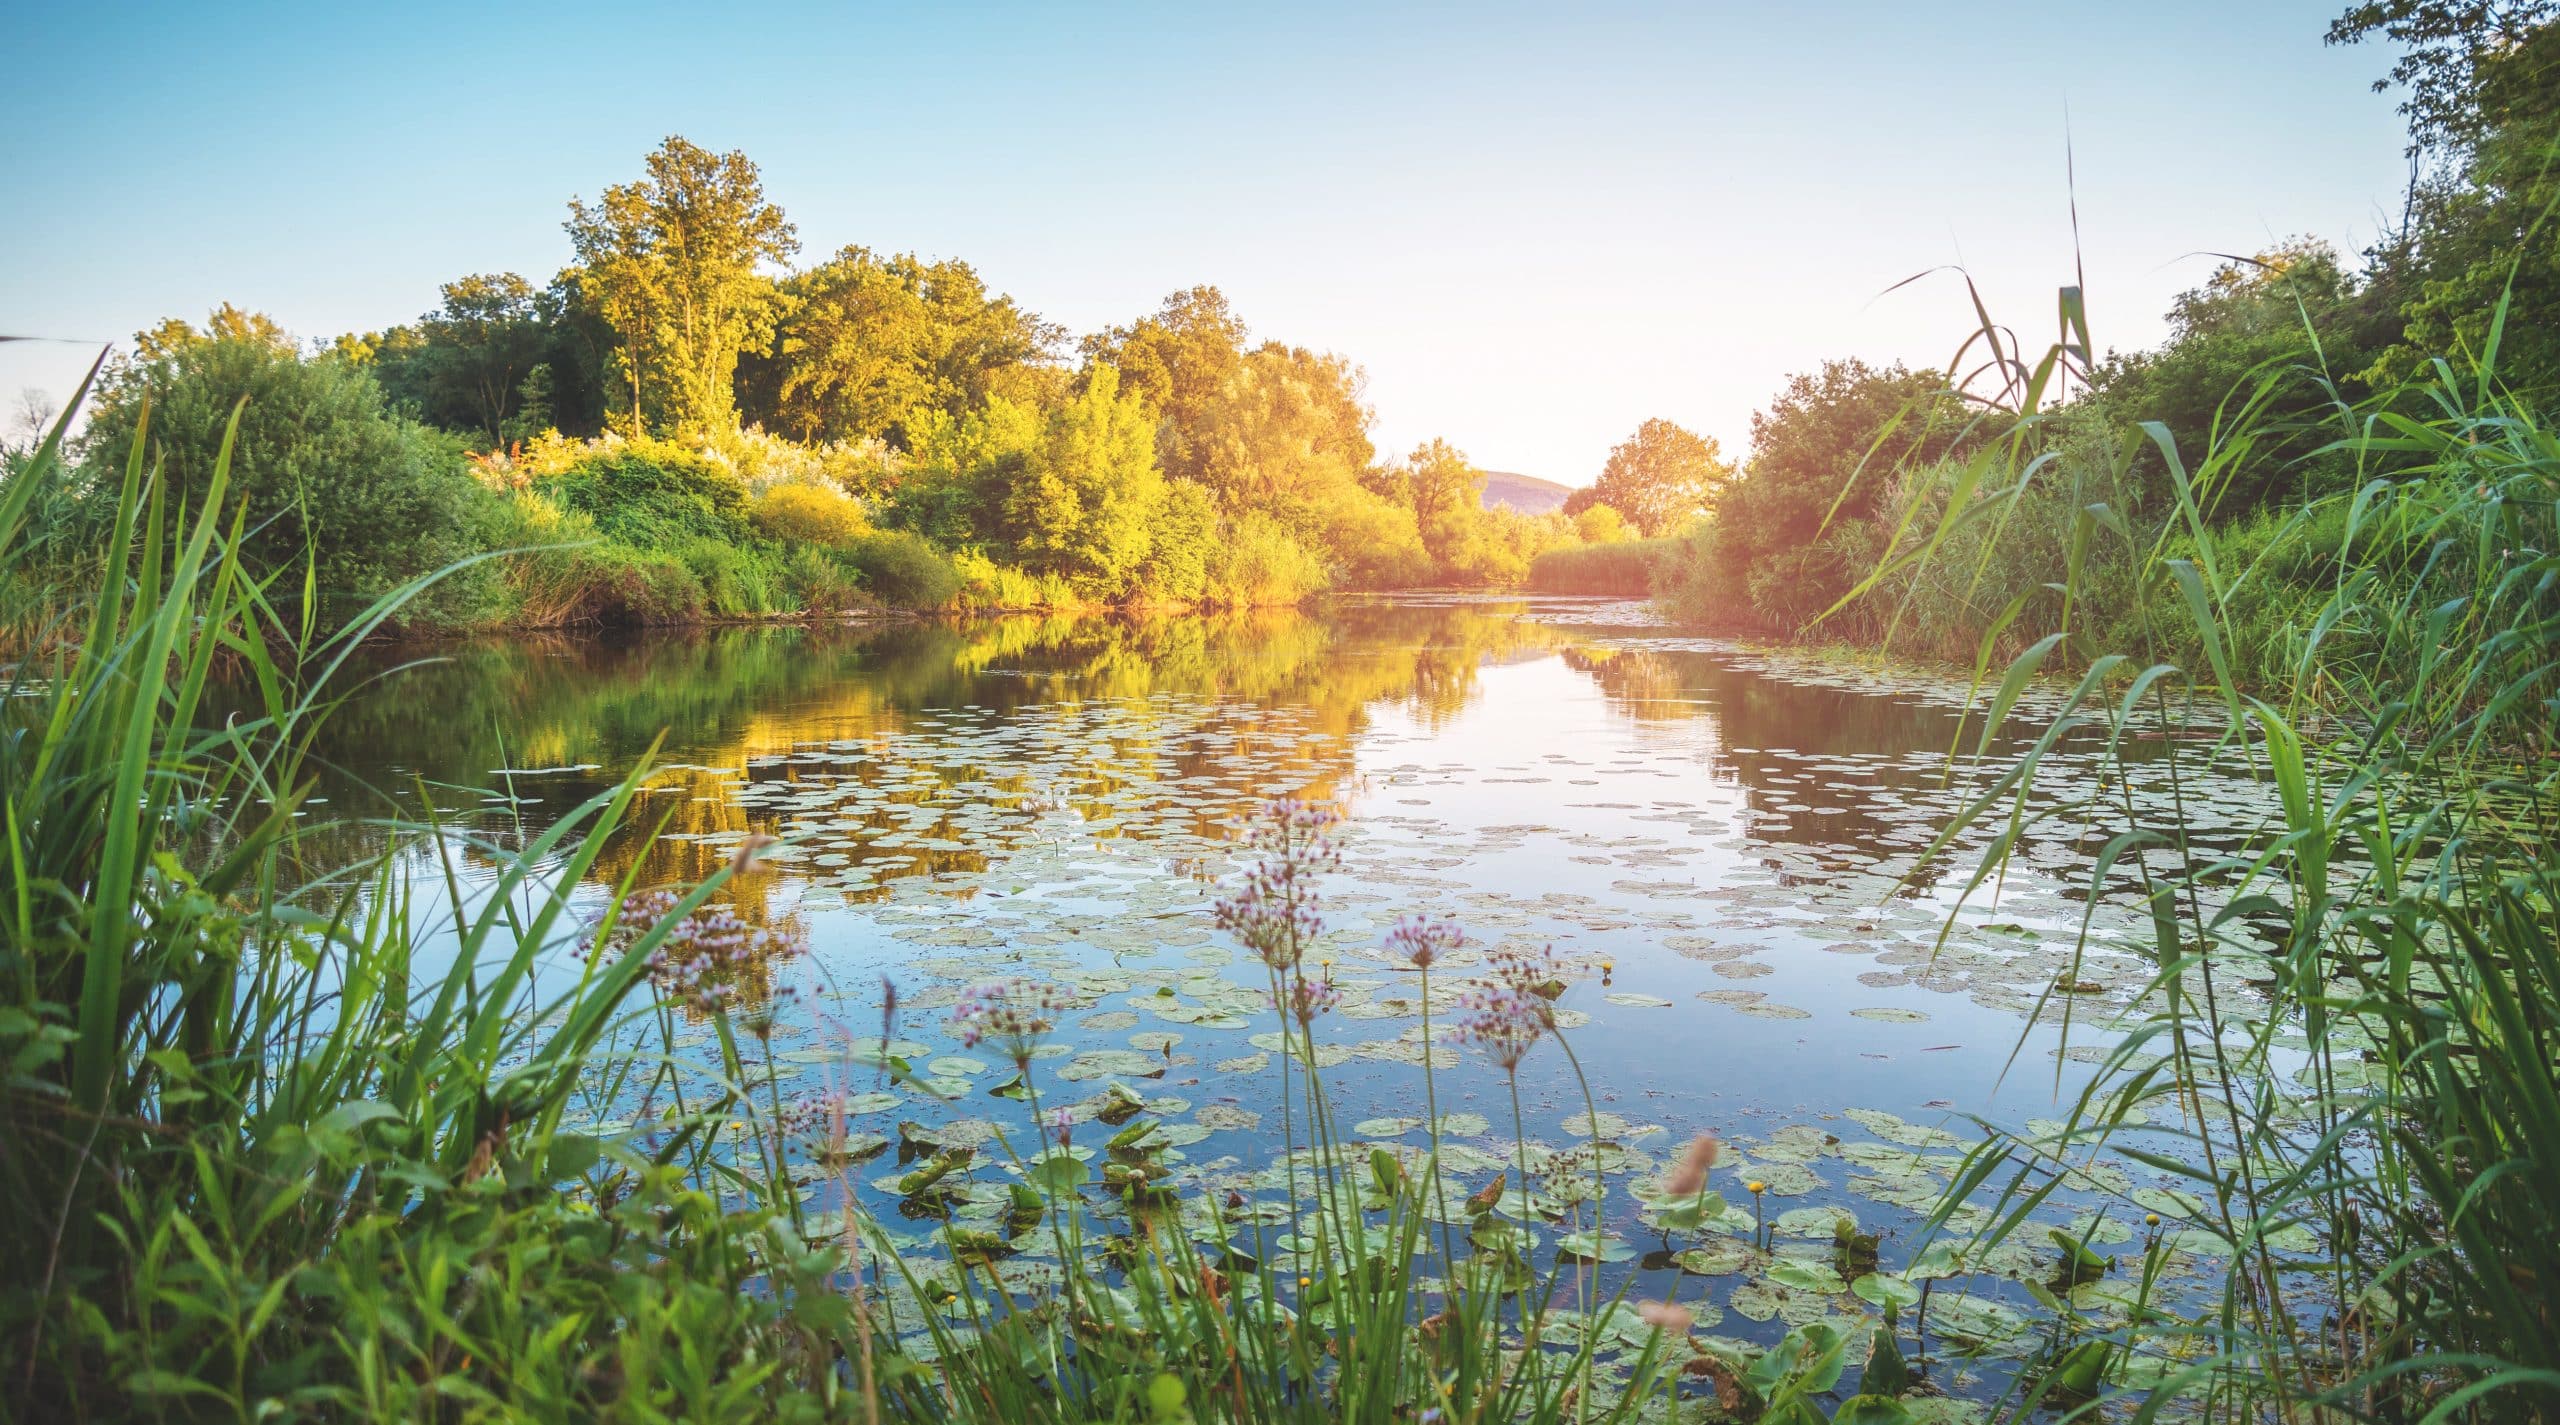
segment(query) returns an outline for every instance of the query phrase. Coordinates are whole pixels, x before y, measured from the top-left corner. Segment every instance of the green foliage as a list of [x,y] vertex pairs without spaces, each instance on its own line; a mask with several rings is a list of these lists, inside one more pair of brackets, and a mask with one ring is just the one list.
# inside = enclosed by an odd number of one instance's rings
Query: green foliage
[[[2431,358],[2447,354],[2494,365],[2509,388],[2547,406],[2560,387],[2560,222],[2560,35],[2560,6],[2545,0],[2470,3],[2466,0],[2359,0],[2334,21],[2326,37],[2332,45],[2382,37],[2402,47],[2387,78],[2375,90],[2407,86],[2401,109],[2411,122],[2413,155],[2437,160],[2411,187],[2409,222],[2370,254],[2373,266],[2398,298],[2406,329],[2370,370],[2380,383],[2418,379]],[[2492,356],[2493,318],[2505,316]]]
[[1208,580],[1207,601],[1234,607],[1291,606],[1326,587],[1330,579],[1324,559],[1272,517],[1249,512],[1228,520],[1206,564]]
[[[2339,491],[2355,479],[2353,457],[2333,446],[2328,422],[2340,405],[2368,393],[2355,376],[2374,361],[2399,324],[2386,289],[2353,277],[2328,245],[2303,239],[2218,268],[2202,286],[2178,297],[2169,314],[2171,339],[2156,351],[2114,356],[2091,372],[2096,398],[2117,421],[2149,420],[2165,426],[2181,451],[2200,452],[2218,440],[2246,438],[2253,446],[2248,459],[2230,464],[2231,478],[2201,495],[2208,515],[2241,516],[2278,500],[2296,503]],[[2153,501],[2166,497],[2171,478],[2155,457],[2140,462],[2140,488]]]
[[1613,508],[1645,538],[1668,535],[1711,508],[1736,472],[1712,437],[1701,437],[1669,421],[1646,419],[1629,439],[1613,448],[1595,484],[1576,490],[1565,502],[1564,513],[1576,517],[1596,508]]
[[386,390],[415,409],[426,422],[450,429],[468,429],[491,445],[536,433],[549,422],[548,397],[529,410],[526,384],[547,354],[550,340],[535,290],[519,274],[475,274],[441,286],[442,304],[414,325],[374,339],[369,355]]
[[1401,465],[1373,472],[1368,481],[1400,512],[1410,517],[1420,551],[1403,545],[1373,550],[1365,581],[1386,584],[1436,583],[1471,587],[1515,585],[1526,578],[1532,560],[1544,549],[1577,538],[1573,525],[1562,516],[1531,517],[1505,507],[1486,509],[1481,500],[1485,474],[1445,441],[1433,440],[1417,448]]
[[[266,319],[224,308],[202,332],[176,321],[138,338],[135,355],[111,373],[83,439],[84,462],[77,497],[49,503],[76,526],[55,531],[56,538],[92,547],[113,539],[110,519],[129,453],[139,448],[158,470],[173,505],[191,506],[208,497],[225,443],[237,453],[229,497],[246,511],[242,554],[248,571],[278,580],[277,601],[299,607],[307,578],[318,599],[313,621],[333,626],[386,592],[485,547],[493,503],[471,479],[451,442],[387,411],[380,390],[365,372],[334,357],[304,359]],[[473,572],[403,606],[405,618],[432,625],[478,617],[491,595],[484,575]]]
[[866,591],[883,603],[898,608],[928,610],[946,607],[959,596],[962,578],[950,559],[931,542],[907,530],[876,531],[862,537],[855,546],[854,559]]
[[780,483],[769,488],[753,502],[750,516],[757,530],[768,539],[841,548],[848,547],[869,528],[860,503],[833,486]]
[[748,414],[810,441],[886,438],[912,446],[907,420],[925,408],[956,417],[998,393],[1031,398],[1041,389],[1033,372],[1046,369],[1060,331],[1017,307],[1010,297],[989,294],[977,273],[963,261],[925,262],[911,254],[882,258],[860,247],[847,247],[826,263],[785,280],[781,289],[789,306],[772,353],[749,358],[741,374]]
[[999,397],[956,418],[940,411],[920,411],[913,424],[911,464],[888,494],[887,522],[922,535],[947,548],[1005,543],[1006,536],[1005,503],[1014,484],[1024,478],[1044,441],[1046,422],[1038,408]]
[[1589,502],[1573,514],[1575,533],[1584,544],[1608,544],[1638,537],[1615,507],[1605,503]]
[[1121,396],[1116,372],[1104,365],[1088,374],[1085,390],[1052,412],[1041,440],[1014,470],[1002,504],[1009,545],[1030,571],[1057,576],[1088,595],[1111,597],[1126,594],[1152,546],[1154,525],[1167,496],[1164,476],[1156,464],[1152,415],[1136,395]]
[[979,550],[963,549],[950,556],[949,563],[957,578],[960,589],[951,604],[955,608],[989,612],[1067,610],[1088,606],[1087,597],[1064,577],[1053,573],[1041,573],[998,561]]
[[582,267],[581,288],[621,341],[617,357],[628,384],[627,417],[676,432],[723,432],[736,426],[735,374],[741,353],[770,343],[785,301],[761,264],[785,260],[798,248],[795,232],[778,207],[765,200],[757,168],[740,151],[718,156],[673,135],[646,159],[647,176],[639,182],[608,187],[593,206],[574,200],[568,231]]
[[1527,581],[1531,588],[1552,593],[1644,597],[1654,591],[1657,568],[1683,544],[1673,538],[1560,546],[1538,554],[1529,567]]
[[668,441],[611,441],[580,452],[553,473],[536,475],[532,488],[564,509],[585,516],[603,536],[640,548],[658,549],[698,540],[741,542],[750,536],[746,495],[736,479],[704,456]]
[[[643,974],[637,956],[538,989],[537,959],[581,937],[543,884],[586,876],[638,791],[641,772],[515,849],[412,837],[363,866],[304,880],[304,760],[322,701],[285,677],[270,648],[325,677],[415,586],[380,600],[316,643],[259,601],[228,513],[236,445],[218,442],[198,499],[180,507],[134,451],[112,513],[121,558],[93,592],[88,636],[14,672],[0,778],[7,805],[0,956],[10,997],[0,1009],[0,1119],[14,1150],[0,1159],[0,1324],[16,1411],[34,1418],[325,1418],[479,1407],[567,1419],[639,1409],[810,1419],[825,1414],[805,1389],[770,1388],[785,1364],[807,1378],[863,1335],[841,1311],[787,1310],[771,1287],[818,1288],[833,1264],[773,1235],[771,1207],[728,1213],[674,1163],[611,1157],[561,1119]],[[478,857],[492,894],[439,920],[412,903],[405,848]],[[256,715],[199,724],[213,662],[245,662]],[[748,1241],[761,1241],[765,1292],[745,1290]],[[0,560],[14,568],[23,551],[14,519],[0,533]],[[32,481],[67,478],[48,457],[19,473]]]
[[[2141,1161],[2184,1180],[2190,1232],[2228,1245],[2206,1311],[2149,1315],[2102,1334],[2049,1289],[2052,1337],[2011,1396],[2020,1405],[2199,1407],[2237,1417],[2339,1410],[2406,1419],[2542,1422],[2560,1402],[2559,1340],[2539,1286],[2560,1276],[2550,1163],[2560,1160],[2550,845],[2560,697],[2560,439],[2487,368],[2435,362],[2436,380],[2380,391],[2337,414],[2334,439],[2364,479],[2302,507],[2216,524],[2204,501],[2260,450],[2261,403],[2191,453],[2155,424],[2077,440],[2031,392],[2076,355],[2068,337],[2044,356],[1975,458],[1907,473],[1925,533],[1908,557],[1888,548],[1862,590],[1909,584],[1952,553],[1979,568],[2014,534],[2031,569],[2067,530],[2049,633],[2016,652],[1958,748],[1980,757],[2005,730],[2016,752],[1992,755],[1976,794],[1926,852],[1927,865],[1967,835],[1996,828],[1962,898],[1989,893],[2018,849],[2057,833],[2105,845],[2091,887],[2123,874],[2154,908],[2144,1009],[2092,1058],[2097,1072],[2057,1122],[2004,1132],[1969,1155],[1934,1220],[1986,1185],[2016,1204],[2050,1191],[2058,1166],[2139,1142]],[[2190,764],[2236,757],[2264,779],[2271,816],[2236,839],[2203,845],[2135,786],[2177,790]],[[2146,443],[2167,463],[2171,509],[2146,525],[2104,497]],[[2038,778],[2058,747],[2103,747],[2100,794],[2044,801]],[[2073,491],[2076,514],[2036,512],[2058,450],[2102,481]],[[2074,676],[2023,735],[2011,717],[2040,673]],[[1963,1255],[2000,1250],[2025,1212],[1980,1214]],[[2279,1230],[2316,1242],[2303,1284],[2280,1281]],[[2300,1329],[2313,1297],[2367,1325],[2344,1335]],[[1986,670],[2016,603],[1983,627],[1979,668]],[[2067,1255],[2066,1279],[2104,1268],[2084,1246]]]
[[791,595],[779,558],[767,546],[737,543],[723,538],[695,536],[676,541],[665,549],[695,576],[703,588],[706,606],[713,615],[726,618],[752,617],[794,611],[798,606]]
[[788,548],[781,556],[781,578],[789,594],[787,611],[802,611],[815,614],[873,610],[883,601],[865,586],[864,570],[857,549],[802,545]]
[[[646,177],[571,206],[577,262],[540,293],[514,274],[478,275],[445,285],[442,305],[413,324],[337,342],[341,359],[374,372],[400,407],[493,448],[478,460],[492,484],[534,487],[625,550],[507,563],[516,576],[550,571],[513,600],[519,610],[640,609],[652,620],[688,603],[661,555],[692,539],[845,545],[871,524],[915,533],[947,552],[971,599],[1180,604],[1294,600],[1324,586],[1514,585],[1541,551],[1584,537],[1572,523],[1483,510],[1466,485],[1479,476],[1451,451],[1414,469],[1379,465],[1360,369],[1342,357],[1249,338],[1248,327],[1213,286],[1173,293],[1157,312],[1085,338],[1083,371],[1071,375],[1052,358],[1063,332],[989,289],[970,265],[846,247],[807,272],[775,275],[797,238],[743,154],[716,155],[673,137],[648,157]],[[678,560],[712,607],[735,606],[747,566],[694,552]],[[721,466],[757,505],[744,521],[689,463]],[[628,448],[589,452],[556,432],[593,433],[611,409]],[[834,487],[864,506],[849,510],[818,494],[772,495],[777,486]],[[1616,511],[1590,519],[1593,539],[1618,538]],[[569,596],[580,570],[600,581],[592,596]],[[785,554],[810,580],[820,566]]]
[[1953,452],[1967,439],[1972,422],[1936,376],[1845,360],[1826,363],[1818,374],[1794,376],[1766,410],[1753,416],[1753,455],[1721,497],[1715,520],[1690,536],[1690,547],[1675,564],[1667,595],[1684,618],[1717,625],[1792,632],[1806,627],[1853,587],[1878,547],[1861,527],[1883,510],[1891,472],[1904,464],[1929,463]]
[[499,543],[517,552],[505,556],[506,623],[516,627],[545,628],[679,624],[708,616],[708,596],[699,577],[675,556],[604,539],[589,518],[532,495],[520,493],[509,504]]
[[1206,473],[1207,451],[1194,449],[1194,435],[1216,425],[1208,413],[1243,373],[1247,327],[1215,286],[1199,286],[1169,295],[1157,313],[1085,338],[1081,346],[1088,361],[1117,370],[1128,391],[1150,403],[1170,428],[1162,446],[1169,473],[1219,487]]

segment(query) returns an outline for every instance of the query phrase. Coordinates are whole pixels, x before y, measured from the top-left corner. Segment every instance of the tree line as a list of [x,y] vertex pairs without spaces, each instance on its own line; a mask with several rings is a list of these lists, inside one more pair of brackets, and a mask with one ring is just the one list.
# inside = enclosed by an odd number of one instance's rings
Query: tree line
[[[316,597],[351,607],[433,567],[483,551],[510,551],[412,605],[421,621],[453,626],[683,621],[893,604],[913,607],[1291,603],[1320,588],[1517,585],[1541,553],[1668,533],[1701,512],[1731,469],[1711,440],[1650,420],[1561,515],[1485,507],[1482,471],[1443,439],[1391,457],[1376,447],[1362,369],[1341,355],[1255,336],[1215,286],[1176,290],[1155,311],[1078,338],[990,286],[968,262],[847,247],[800,267],[800,236],[744,153],[716,153],[676,135],[647,156],[641,176],[568,204],[570,263],[541,286],[512,271],[461,276],[415,321],[305,349],[263,315],[226,306],[201,325],[174,319],[140,335],[108,368],[85,439],[92,491],[112,485],[138,430],[181,500],[207,488],[233,405],[246,396],[233,479],[250,494],[256,558],[269,570],[306,569]],[[111,499],[63,497],[37,543],[76,559]]]

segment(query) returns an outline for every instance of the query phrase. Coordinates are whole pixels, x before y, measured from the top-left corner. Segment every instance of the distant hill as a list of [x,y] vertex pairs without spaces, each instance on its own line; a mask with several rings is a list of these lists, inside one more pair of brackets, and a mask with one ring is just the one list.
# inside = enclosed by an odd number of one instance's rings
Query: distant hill
[[1574,487],[1535,477],[1511,472],[1488,471],[1481,499],[1486,508],[1505,506],[1532,515],[1546,513],[1560,508]]

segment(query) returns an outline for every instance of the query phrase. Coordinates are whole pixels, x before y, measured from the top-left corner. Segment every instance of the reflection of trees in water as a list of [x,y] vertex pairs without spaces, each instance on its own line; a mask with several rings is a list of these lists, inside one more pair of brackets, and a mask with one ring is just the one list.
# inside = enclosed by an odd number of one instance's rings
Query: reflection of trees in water
[[[1590,677],[1606,699],[1641,725],[1710,723],[1715,774],[1743,792],[1755,838],[1811,849],[1819,864],[1840,873],[1864,868],[1820,858],[1826,847],[1907,856],[1922,850],[1910,818],[1877,815],[1872,808],[1949,805],[1947,755],[1972,753],[1980,723],[1966,723],[1958,747],[1959,718],[1944,707],[1876,691],[1794,682],[1735,666],[1714,653],[1587,645],[1565,649],[1563,662]],[[2106,741],[2104,729],[2091,726],[2065,735],[2050,754],[2031,799],[2085,795],[2095,784],[2074,788],[2065,775],[2079,755],[2095,753]],[[2021,824],[2010,852],[2012,865],[2031,865],[2039,849],[2050,845],[2092,857],[2107,838],[2066,821]],[[2042,728],[2033,715],[2019,714],[1991,746],[1991,761],[2000,766]],[[2137,776],[2166,755],[2163,743],[2130,740],[2114,753]],[[1942,860],[1913,874],[1901,894],[1921,897],[1958,870]],[[2141,885],[2129,862],[2111,877],[2110,895],[2133,895]],[[2225,837],[2235,847],[2242,833],[2236,826],[2225,832],[2203,827],[2190,835],[2201,846]],[[1778,808],[1796,802],[1845,808],[1830,814],[1785,813]],[[2086,900],[2086,884],[2074,881],[2056,888],[2067,899]],[[1805,878],[1773,859],[1766,864],[1791,884]]]
[[[1309,612],[1274,610],[1209,617],[1028,618],[706,630],[456,645],[349,700],[317,747],[329,810],[346,817],[415,810],[421,778],[448,811],[462,803],[476,833],[510,845],[611,784],[663,734],[662,771],[596,863],[595,881],[687,885],[725,866],[743,836],[782,834],[807,813],[830,821],[827,868],[763,863],[735,878],[729,897],[749,923],[783,928],[792,883],[852,875],[848,899],[888,896],[900,881],[990,869],[986,822],[959,816],[964,806],[1082,812],[1094,837],[1137,834],[1107,824],[1130,795],[1180,791],[1198,803],[1157,802],[1152,821],[1207,838],[1230,836],[1269,786],[1335,797],[1354,774],[1353,743],[1378,708],[1396,707],[1425,727],[1440,727],[1478,703],[1485,666],[1558,653],[1638,728],[1708,727],[1715,775],[1742,790],[1756,837],[1809,849],[1908,852],[1911,823],[1875,812],[1935,793],[1936,772],[1893,759],[1948,747],[1955,719],[1943,709],[1848,688],[1787,683],[1699,652],[1604,646],[1505,601],[1398,602],[1343,600]],[[381,846],[380,830],[343,822],[314,832],[316,854],[348,862]],[[870,788],[801,814],[777,787],[836,788]],[[1011,755],[1021,745],[1069,749],[1036,765]],[[1796,800],[1845,808],[1829,816],[1777,811]],[[509,786],[523,801],[510,811],[480,798]],[[970,734],[1003,729],[1013,738],[974,745]]]
[[1324,679],[1341,683],[1356,708],[1391,699],[1425,729],[1438,729],[1465,711],[1476,699],[1480,667],[1570,647],[1579,640],[1572,631],[1534,621],[1525,602],[1474,600],[1419,604],[1345,599],[1327,607],[1326,615],[1338,632],[1341,656],[1319,673]]
[[[1171,784],[1204,797],[1179,813],[1188,832],[1229,836],[1269,785],[1324,799],[1338,795],[1354,771],[1351,742],[1380,702],[1399,703],[1430,725],[1452,718],[1475,699],[1479,666],[1566,641],[1507,607],[1356,605],[1316,614],[1274,609],[1208,617],[1026,618],[684,631],[452,644],[426,666],[402,668],[348,701],[326,727],[315,756],[330,809],[347,819],[419,812],[418,786],[493,843],[518,846],[584,800],[607,790],[664,734],[659,773],[596,861],[594,882],[686,885],[725,866],[741,837],[787,831],[787,796],[739,797],[738,785],[870,786],[874,795],[831,803],[833,873],[868,870],[874,879],[849,898],[885,896],[895,880],[987,870],[987,851],[928,844],[973,841],[953,810],[970,800],[1021,811],[1041,802],[1101,819],[1125,793]],[[1002,728],[1083,748],[1063,786],[951,737],[955,721],[963,731]],[[743,871],[727,893],[744,920],[771,926],[776,892],[800,874],[780,862]],[[313,830],[313,856],[344,864],[381,849],[380,825],[345,819]],[[1146,715],[1147,700],[1167,696],[1276,714],[1218,718],[1206,743],[1194,719]],[[867,754],[851,761],[802,761],[799,755],[833,746]],[[866,834],[895,830],[902,844],[878,849]],[[930,804],[952,809],[930,818],[899,810]]]
[[[1858,690],[1788,682],[1738,668],[1709,653],[1585,645],[1564,650],[1563,662],[1590,677],[1608,700],[1640,725],[1707,721],[1713,729],[1713,774],[1742,791],[1753,837],[1810,849],[1854,849],[1888,855],[1916,850],[1892,839],[1910,829],[1909,821],[1880,816],[1874,809],[1920,793],[1935,780],[1915,769],[1878,760],[1908,751],[1944,749],[1954,732],[1955,718],[1943,709]],[[1916,875],[1901,893],[1918,897],[1937,883],[1945,868],[1929,866]],[[1783,812],[1781,805],[1798,802],[1843,808],[1824,815]],[[1788,881],[1795,873],[1774,859],[1766,864]],[[1863,868],[1842,861],[1825,865],[1840,874]],[[1782,752],[1801,754],[1816,761],[1770,755]],[[1848,789],[1806,783],[1851,782]]]

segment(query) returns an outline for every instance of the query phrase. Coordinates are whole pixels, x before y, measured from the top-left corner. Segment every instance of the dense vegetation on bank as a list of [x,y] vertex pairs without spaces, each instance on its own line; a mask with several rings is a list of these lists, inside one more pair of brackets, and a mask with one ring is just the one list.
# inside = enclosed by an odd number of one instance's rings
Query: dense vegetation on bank
[[[2437,453],[2422,440],[2402,446],[2358,438],[2443,415],[2447,375],[2464,371],[2531,411],[2560,404],[2560,34],[2549,4],[2465,6],[2414,3],[2353,6],[2329,32],[2332,44],[2385,37],[2411,46],[2392,77],[2408,87],[2416,175],[2404,220],[2352,265],[2324,243],[2300,239],[2224,263],[2168,313],[2172,335],[2158,350],[2095,356],[2082,292],[2062,294],[2061,362],[2031,393],[2023,381],[2032,354],[2008,328],[1984,324],[1942,374],[1840,360],[1794,378],[1754,420],[1751,455],[1652,583],[1681,621],[1743,633],[1824,639],[1971,661],[1985,648],[2013,653],[2066,626],[2108,647],[2163,621],[2141,594],[2156,560],[2198,560],[2211,532],[2233,673],[2250,681],[2281,675],[2302,634],[2298,619],[2346,562],[2409,567],[2446,531],[2376,522],[2373,483],[2423,479]],[[1994,478],[2021,438],[2033,448],[2012,479]],[[2023,399],[2037,418],[2022,432],[2008,418]]]
[[[1442,440],[1389,459],[1373,445],[1361,371],[1342,357],[1253,337],[1214,287],[1175,292],[1158,311],[1078,340],[988,289],[968,264],[845,248],[811,267],[789,267],[799,240],[748,160],[669,138],[638,179],[571,208],[572,264],[539,290],[517,274],[475,274],[444,285],[441,304],[414,323],[309,349],[263,315],[223,306],[202,327],[176,318],[142,334],[104,370],[70,480],[29,511],[29,565],[0,595],[0,619],[22,643],[42,625],[47,587],[92,575],[127,454],[141,448],[178,500],[201,499],[237,406],[236,494],[249,514],[248,568],[329,626],[406,580],[470,556],[497,553],[402,607],[401,626],[431,629],[685,622],[849,610],[1282,605],[1327,587],[1516,585],[1539,553],[1658,531],[1682,513],[1677,489],[1632,479],[1619,502],[1534,517],[1483,503],[1484,473]],[[1673,462],[1715,458],[1712,445],[1657,420],[1630,442]],[[5,453],[14,472],[32,445]]]

